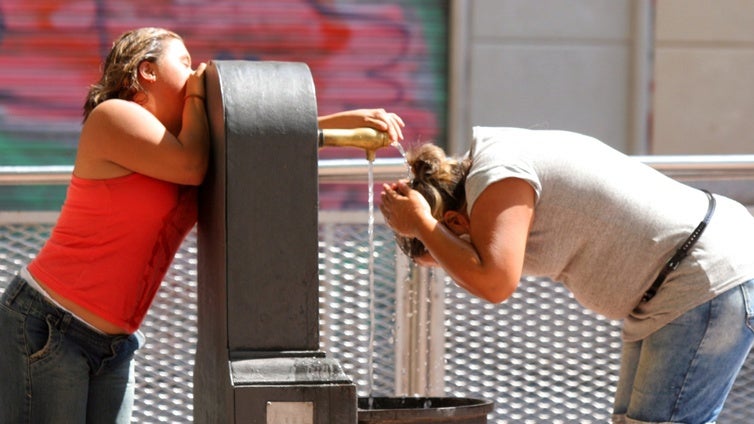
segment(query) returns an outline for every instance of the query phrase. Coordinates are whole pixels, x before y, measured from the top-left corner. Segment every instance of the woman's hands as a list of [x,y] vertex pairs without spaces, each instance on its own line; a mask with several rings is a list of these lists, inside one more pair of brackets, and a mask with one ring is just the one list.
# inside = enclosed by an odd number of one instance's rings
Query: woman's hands
[[395,183],[383,185],[380,208],[387,224],[397,233],[403,236],[415,238],[419,237],[419,229],[421,225],[431,225],[432,221],[437,221],[432,216],[430,207],[425,198],[418,192],[409,187],[406,180],[401,180]]
[[379,108],[377,109],[356,109],[318,117],[319,128],[324,129],[345,129],[369,127],[379,131],[387,132],[391,141],[398,142],[403,140],[402,129],[405,125],[404,121],[397,114],[388,112],[384,109]]

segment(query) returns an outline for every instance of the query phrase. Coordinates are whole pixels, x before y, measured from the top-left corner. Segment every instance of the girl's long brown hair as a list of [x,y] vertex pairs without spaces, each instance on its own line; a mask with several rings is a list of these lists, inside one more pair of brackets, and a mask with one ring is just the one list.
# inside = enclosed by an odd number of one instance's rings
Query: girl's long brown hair
[[121,35],[115,42],[103,65],[102,75],[99,81],[91,86],[85,101],[83,109],[84,122],[95,107],[106,100],[115,98],[129,100],[133,100],[136,94],[145,91],[138,80],[138,66],[143,61],[156,62],[164,52],[164,40],[172,38],[182,40],[180,36],[171,31],[160,28],[147,27],[129,31]]

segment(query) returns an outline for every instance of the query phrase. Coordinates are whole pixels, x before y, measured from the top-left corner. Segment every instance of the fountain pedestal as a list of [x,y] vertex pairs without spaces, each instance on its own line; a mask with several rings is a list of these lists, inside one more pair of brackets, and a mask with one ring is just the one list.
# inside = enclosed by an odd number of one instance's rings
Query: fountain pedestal
[[339,364],[319,350],[317,111],[313,80],[306,64],[285,62],[213,61],[206,69],[207,108],[212,136],[212,155],[209,172],[200,194],[200,214],[198,228],[198,338],[194,379],[194,423],[328,424],[333,423],[355,423],[357,419],[357,400],[355,386],[342,370]]

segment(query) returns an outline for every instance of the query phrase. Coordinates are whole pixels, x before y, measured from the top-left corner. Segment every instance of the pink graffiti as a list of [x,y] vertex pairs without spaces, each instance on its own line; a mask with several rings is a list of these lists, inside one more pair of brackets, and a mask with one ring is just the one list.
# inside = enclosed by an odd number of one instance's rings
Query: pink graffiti
[[88,85],[97,77],[101,58],[112,40],[125,30],[140,26],[160,26],[173,29],[183,35],[196,60],[233,59],[301,61],[309,65],[315,78],[320,112],[327,113],[353,107],[385,106],[400,113],[421,130],[423,139],[435,137],[433,113],[423,110],[412,93],[419,82],[418,58],[427,53],[418,28],[414,28],[407,22],[401,7],[391,4],[334,6],[305,0],[249,1],[146,0],[126,1],[86,1],[4,0],[0,6],[4,21],[4,30],[0,39],[0,91],[4,119],[32,119],[37,122],[54,121],[77,121]]
[[[2,0],[0,11],[3,19],[0,36],[0,129],[9,124],[25,127],[64,127],[77,131],[81,116],[81,108],[89,85],[98,78],[102,59],[117,36],[128,29],[143,26],[158,26],[172,29],[182,35],[196,62],[215,59],[270,60],[305,62],[309,65],[316,85],[318,108],[321,114],[359,107],[385,107],[401,115],[408,123],[405,133],[407,140],[433,141],[438,135],[438,122],[427,95],[427,80],[434,77],[420,66],[428,53],[421,26],[411,22],[403,7],[376,1],[372,4],[346,4],[327,1],[303,0],[252,1],[146,0],[119,1],[115,0]],[[363,157],[363,152],[346,149],[322,149],[320,157]],[[385,151],[384,155],[397,156],[397,151]]]

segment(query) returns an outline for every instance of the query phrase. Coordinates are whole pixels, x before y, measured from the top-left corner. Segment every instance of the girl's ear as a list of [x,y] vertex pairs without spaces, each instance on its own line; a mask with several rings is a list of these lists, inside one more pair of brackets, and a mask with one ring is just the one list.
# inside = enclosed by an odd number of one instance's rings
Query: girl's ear
[[468,234],[470,230],[470,223],[468,217],[464,214],[458,211],[448,210],[443,215],[443,221],[446,226],[454,233],[458,235],[463,234]]
[[138,66],[138,73],[141,78],[149,82],[153,82],[157,80],[156,79],[155,67],[153,63],[147,60],[143,60]]

